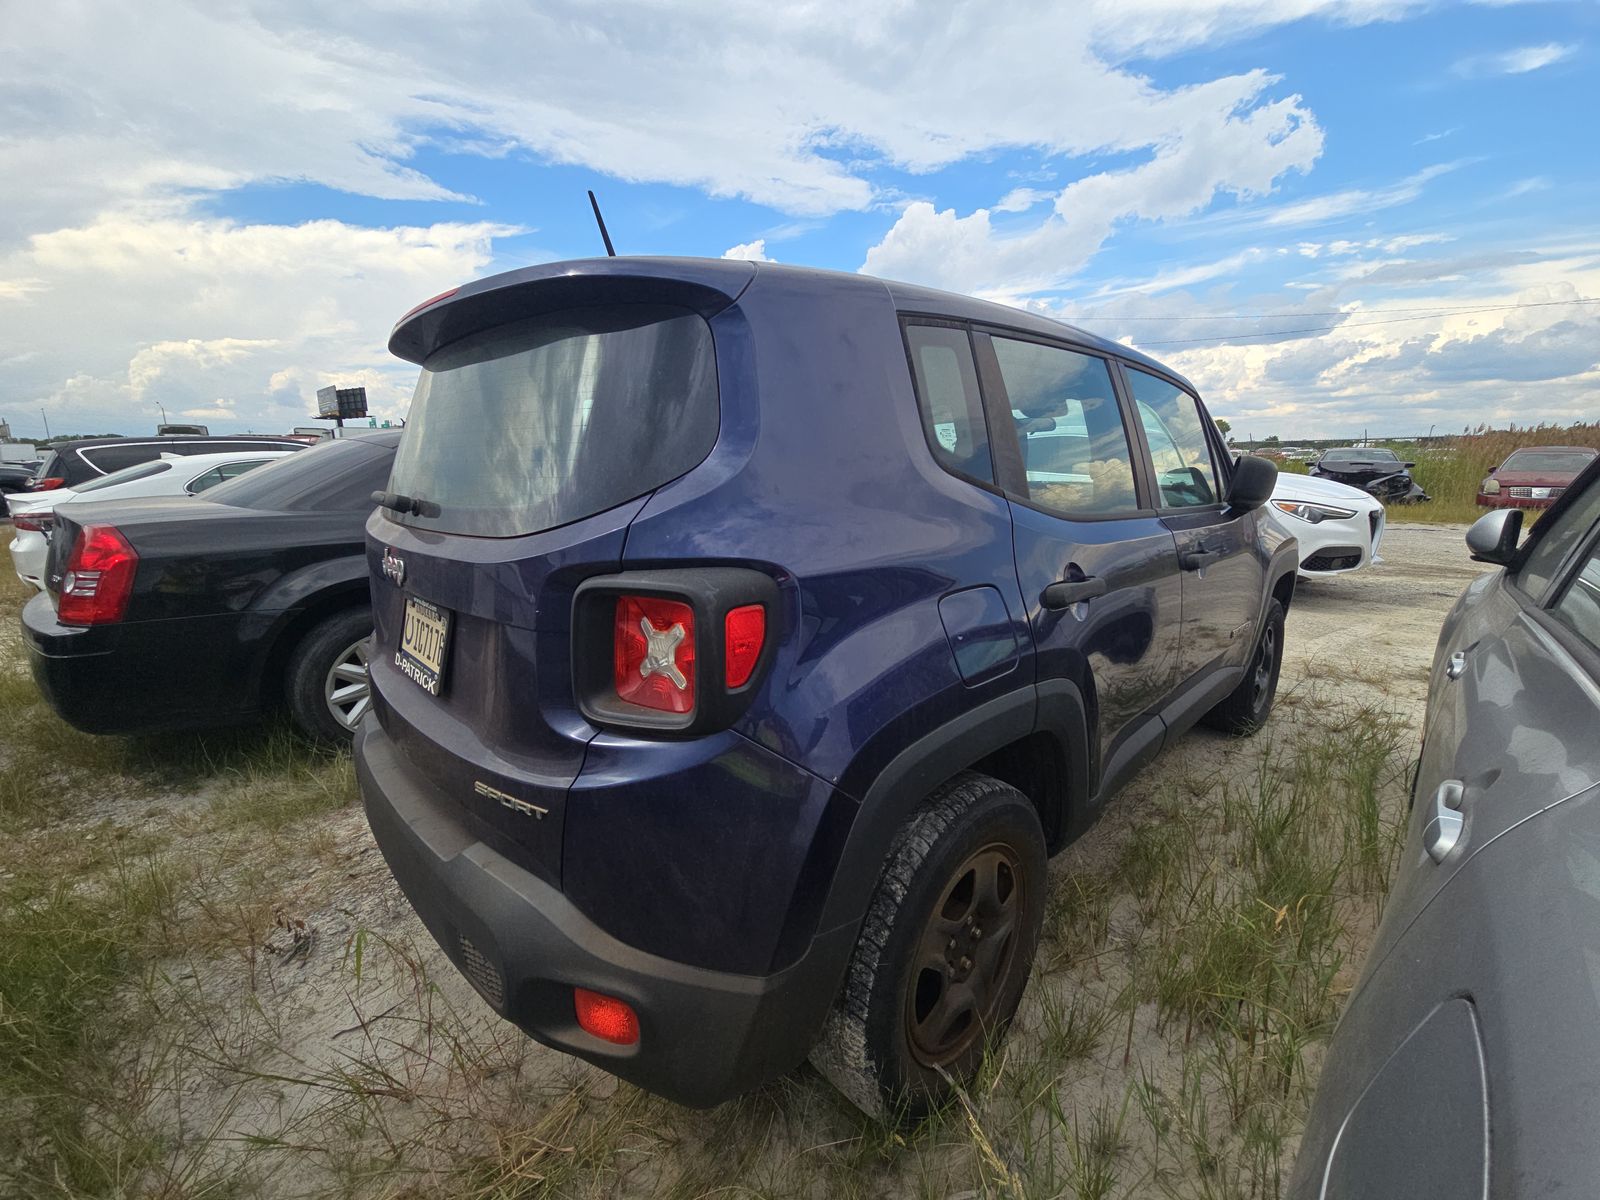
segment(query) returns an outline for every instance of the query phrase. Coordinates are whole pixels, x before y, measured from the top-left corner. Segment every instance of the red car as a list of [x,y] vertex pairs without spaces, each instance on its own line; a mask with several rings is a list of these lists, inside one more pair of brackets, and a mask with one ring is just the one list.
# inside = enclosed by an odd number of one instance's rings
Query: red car
[[1588,447],[1543,446],[1522,448],[1514,452],[1483,481],[1478,491],[1477,504],[1487,507],[1546,508],[1563,493],[1566,487],[1600,452]]

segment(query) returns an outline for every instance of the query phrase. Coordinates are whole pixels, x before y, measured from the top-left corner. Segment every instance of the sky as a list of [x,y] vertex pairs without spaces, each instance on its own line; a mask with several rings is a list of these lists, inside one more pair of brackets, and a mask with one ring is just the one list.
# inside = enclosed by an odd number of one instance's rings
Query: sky
[[272,433],[309,422],[319,385],[365,385],[377,417],[403,417],[417,372],[384,349],[393,322],[412,305],[469,278],[603,251],[583,191],[597,190],[618,252],[760,258],[926,283],[1030,308],[1138,347],[1188,376],[1238,436],[1337,437],[1600,419],[1600,4],[1592,0],[1085,0],[1011,4],[854,0],[849,4],[417,0],[357,4],[146,1],[0,6],[0,414],[17,434],[150,431],[162,417]]

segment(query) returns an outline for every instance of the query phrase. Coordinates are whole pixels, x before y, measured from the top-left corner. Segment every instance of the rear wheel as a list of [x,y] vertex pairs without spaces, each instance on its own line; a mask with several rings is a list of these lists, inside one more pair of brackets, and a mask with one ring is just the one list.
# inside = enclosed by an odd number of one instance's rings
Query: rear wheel
[[289,658],[286,675],[286,700],[291,717],[301,730],[315,740],[333,743],[348,742],[370,706],[370,682],[367,659],[372,629],[371,609],[364,606],[339,612],[316,625],[304,636]]
[[849,1100],[871,1115],[912,1121],[952,1098],[952,1084],[968,1083],[1015,1013],[1032,965],[1042,920],[1047,856],[1037,812],[1024,795],[994,778],[967,772],[939,788],[898,834],[872,898],[843,987],[811,1059]]
[[1263,626],[1243,678],[1235,690],[1206,714],[1203,720],[1207,725],[1238,736],[1246,736],[1256,732],[1266,723],[1271,711],[1281,668],[1284,637],[1284,611],[1280,602],[1275,599],[1269,602]]

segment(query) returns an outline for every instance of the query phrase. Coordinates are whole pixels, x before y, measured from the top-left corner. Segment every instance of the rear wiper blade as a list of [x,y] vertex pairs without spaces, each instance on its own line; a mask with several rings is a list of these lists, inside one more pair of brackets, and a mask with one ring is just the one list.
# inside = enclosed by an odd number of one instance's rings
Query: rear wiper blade
[[376,505],[404,514],[411,514],[431,518],[440,516],[441,509],[436,503],[398,493],[379,490],[371,493],[371,499]]

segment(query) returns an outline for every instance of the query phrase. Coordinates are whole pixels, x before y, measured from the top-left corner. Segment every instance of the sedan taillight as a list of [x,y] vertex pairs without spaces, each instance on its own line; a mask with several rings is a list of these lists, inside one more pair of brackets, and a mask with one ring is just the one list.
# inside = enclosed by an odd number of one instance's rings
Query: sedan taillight
[[119,531],[111,525],[89,525],[81,529],[68,557],[60,588],[57,617],[61,624],[92,625],[119,622],[126,611],[138,565],[138,555]]
[[66,485],[65,477],[47,477],[30,481],[27,491],[46,491],[58,489]]
[[48,534],[53,527],[54,516],[52,511],[14,513],[12,517],[13,526],[16,530],[36,532]]

